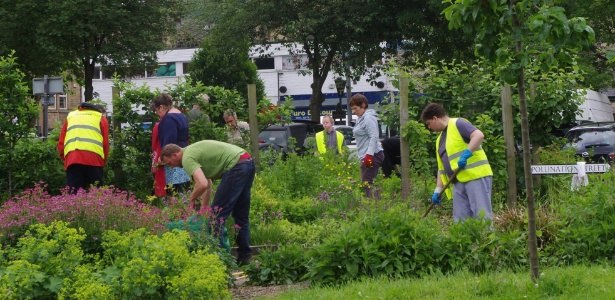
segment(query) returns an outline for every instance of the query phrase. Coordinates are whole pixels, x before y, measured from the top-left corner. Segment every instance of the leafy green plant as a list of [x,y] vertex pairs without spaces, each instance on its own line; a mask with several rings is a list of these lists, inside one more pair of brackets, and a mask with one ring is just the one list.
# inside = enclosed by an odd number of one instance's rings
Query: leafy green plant
[[84,259],[84,253],[80,246],[85,237],[83,230],[79,229],[69,228],[68,223],[57,221],[47,226],[43,224],[35,224],[31,226],[24,236],[19,239],[15,248],[9,248],[6,252],[8,261],[0,267],[0,292],[8,298],[13,299],[48,297],[57,293],[63,288],[63,278],[74,278],[74,269],[81,264]]
[[[46,190],[53,194],[59,194],[61,189],[66,186],[65,174],[62,161],[59,156],[54,142],[50,140],[45,141],[38,138],[29,137],[20,139],[13,150],[12,157],[15,166],[12,173],[12,185],[14,191],[22,191],[32,187],[38,182],[44,182]],[[0,186],[7,184],[9,180],[8,173],[0,173]],[[0,164],[5,165],[9,164],[8,156],[0,155]],[[6,197],[0,196],[0,199],[9,199],[8,194]]]
[[30,97],[28,85],[24,72],[19,69],[19,65],[13,51],[7,56],[0,56],[0,100],[0,110],[3,114],[0,120],[0,158],[3,162],[6,170],[6,181],[0,179],[0,195],[3,194],[2,190],[5,189],[10,198],[14,191],[12,179],[14,170],[18,172],[22,166],[20,161],[15,158],[15,149],[19,140],[29,135],[34,135],[31,123],[36,117],[37,113],[37,106],[35,101]]
[[288,245],[284,245],[275,251],[271,250],[266,250],[259,253],[254,259],[245,272],[250,278],[249,283],[255,285],[273,285],[288,284],[298,282],[302,276],[306,274],[307,270],[305,266],[306,258],[304,254],[305,250],[300,246],[293,243]]
[[115,231],[106,231],[103,236],[103,246],[105,250],[102,260],[109,265],[102,271],[111,274],[108,280],[113,289],[121,296],[131,298],[145,297],[154,299],[173,298],[210,298],[215,299],[230,298],[225,271],[225,267],[216,255],[207,253],[203,250],[198,250],[192,253],[187,249],[190,242],[189,234],[184,231],[176,231],[164,233],[160,236],[150,235],[143,228],[127,234],[122,234]]
[[37,223],[50,224],[55,221],[63,221],[69,223],[70,227],[83,230],[87,237],[84,241],[84,250],[88,253],[102,253],[100,238],[103,232],[108,229],[113,229],[124,232],[139,228],[145,228],[156,233],[162,232],[167,220],[158,208],[149,206],[138,201],[134,195],[114,189],[93,187],[86,192],[81,192],[76,195],[70,195],[66,189],[60,195],[52,196],[46,192],[43,186],[35,184],[35,188],[27,190],[21,194],[4,203],[0,209],[0,242],[8,244],[15,244],[25,231],[32,225]]

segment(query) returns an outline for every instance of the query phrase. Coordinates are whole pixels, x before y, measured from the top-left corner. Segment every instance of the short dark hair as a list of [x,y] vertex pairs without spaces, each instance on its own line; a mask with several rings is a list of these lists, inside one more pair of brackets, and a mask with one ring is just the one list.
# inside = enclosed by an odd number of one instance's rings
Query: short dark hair
[[[367,98],[362,94],[358,93],[351,97],[349,102],[349,106],[356,106],[364,108],[368,108],[368,102]],[[364,107],[363,105],[364,103]]]
[[446,116],[447,114],[443,106],[439,104],[435,103],[429,103],[424,109],[422,112],[421,116],[421,120],[424,122],[428,120],[433,119],[433,117],[436,117],[441,118]]
[[172,99],[170,95],[166,93],[163,93],[158,96],[154,98],[153,102],[150,105],[150,110],[155,110],[158,106],[172,107],[173,105]]
[[167,157],[171,157],[172,154],[181,152],[182,148],[179,146],[175,144],[170,143],[163,147],[160,157],[162,158]]

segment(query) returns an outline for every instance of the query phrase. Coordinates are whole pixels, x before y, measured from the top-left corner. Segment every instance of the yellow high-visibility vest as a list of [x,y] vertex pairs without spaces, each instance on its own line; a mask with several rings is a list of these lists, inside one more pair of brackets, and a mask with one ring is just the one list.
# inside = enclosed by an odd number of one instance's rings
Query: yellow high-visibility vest
[[[493,175],[493,173],[486,155],[483,149],[479,148],[478,150],[474,151],[472,156],[468,158],[466,167],[456,175],[456,179],[462,183],[471,181],[480,178]],[[447,133],[445,145],[446,151],[451,169],[454,170],[458,168],[458,162],[461,156],[466,149],[468,145],[463,139],[456,125],[457,118],[450,118],[447,128]],[[449,179],[445,171],[443,163],[439,154],[440,139],[442,134],[441,132],[436,141],[436,154],[438,165],[438,172],[441,177],[443,184],[447,183]],[[446,194],[449,199],[452,199],[452,185],[446,190]]]
[[67,129],[64,144],[64,156],[66,156],[70,151],[81,150],[93,152],[99,155],[104,159],[103,138],[100,126],[100,122],[102,117],[102,113],[92,110],[76,110],[69,113],[67,120]]
[[[317,133],[315,138],[316,138],[317,149],[320,155],[327,151],[325,137],[324,130]],[[342,148],[344,137],[342,133],[338,131],[334,131],[336,132],[338,153],[342,153]]]

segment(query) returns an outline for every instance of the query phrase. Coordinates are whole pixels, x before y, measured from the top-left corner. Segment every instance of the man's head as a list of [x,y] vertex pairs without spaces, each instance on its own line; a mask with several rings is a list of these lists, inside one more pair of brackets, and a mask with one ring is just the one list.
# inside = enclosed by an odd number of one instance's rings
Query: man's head
[[160,158],[163,163],[171,167],[181,167],[182,165],[183,149],[175,144],[168,144],[162,149]]
[[322,120],[322,124],[324,128],[327,132],[331,132],[333,128],[333,120],[331,116],[329,115],[325,115]]
[[228,110],[224,112],[223,117],[225,121],[226,125],[234,129],[238,128],[237,127],[237,116],[235,112],[231,110]]
[[448,117],[444,108],[440,104],[434,103],[429,103],[424,109],[421,115],[421,119],[423,120],[430,130],[434,131],[439,132],[444,130],[448,124]]

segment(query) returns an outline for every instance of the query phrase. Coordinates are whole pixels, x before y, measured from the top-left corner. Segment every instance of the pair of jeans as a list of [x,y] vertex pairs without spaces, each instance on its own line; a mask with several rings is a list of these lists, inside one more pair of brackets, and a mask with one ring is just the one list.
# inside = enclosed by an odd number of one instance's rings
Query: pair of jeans
[[251,189],[255,176],[255,165],[253,160],[238,162],[234,167],[224,173],[215,193],[211,207],[216,217],[216,222],[218,226],[223,226],[227,218],[232,215],[236,225],[240,227],[236,238],[236,242],[239,248],[237,252],[239,256],[251,256],[250,239],[249,215],[250,209]]

